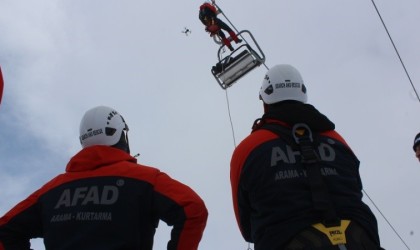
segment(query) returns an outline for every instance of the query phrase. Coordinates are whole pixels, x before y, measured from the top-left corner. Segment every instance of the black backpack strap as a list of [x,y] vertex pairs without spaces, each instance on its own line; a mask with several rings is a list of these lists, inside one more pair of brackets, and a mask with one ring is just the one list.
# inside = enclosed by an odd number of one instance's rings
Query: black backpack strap
[[258,129],[265,129],[274,132],[286,142],[292,149],[301,153],[302,161],[305,167],[308,179],[308,182],[311,190],[314,209],[322,213],[323,219],[323,224],[328,227],[331,226],[335,226],[340,224],[340,219],[337,217],[335,209],[326,184],[322,175],[320,164],[317,164],[321,161],[316,150],[319,143],[314,137],[315,136],[310,128],[307,124],[301,123],[295,124],[292,129],[273,123],[264,123],[260,125]]
[[340,224],[340,220],[337,215],[327,186],[322,175],[320,164],[317,164],[321,161],[316,151],[312,132],[308,125],[301,123],[293,125],[292,134],[298,147],[299,146],[302,159],[302,163],[306,166],[307,175],[312,194],[312,198],[315,209],[321,211],[323,214],[324,219],[323,224],[328,227],[331,226],[335,226]]

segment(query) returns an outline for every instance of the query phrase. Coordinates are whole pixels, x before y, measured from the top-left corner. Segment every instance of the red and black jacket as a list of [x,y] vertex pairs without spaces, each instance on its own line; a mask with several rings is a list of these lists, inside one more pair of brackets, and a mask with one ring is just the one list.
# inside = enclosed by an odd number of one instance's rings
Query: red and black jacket
[[231,161],[231,170],[230,174],[234,209],[237,221],[242,234],[246,241],[255,243],[255,250],[282,249],[298,233],[316,223],[322,222],[322,215],[315,211],[304,167],[300,160],[300,154],[292,149],[279,135],[269,130],[260,128],[261,124],[268,123],[286,127],[290,127],[297,123],[306,123],[318,136],[320,146],[317,150],[321,157],[321,166],[337,215],[342,219],[349,219],[358,222],[379,246],[379,239],[376,219],[367,205],[362,202],[362,185],[359,173],[359,162],[345,141],[334,129],[335,125],[311,105],[291,102],[272,107],[253,128],[253,132],[238,145],[233,154]]
[[217,10],[215,6],[209,3],[205,3],[201,5],[199,9],[199,18],[202,23],[207,26],[214,24],[214,19],[216,19],[217,14]]
[[69,249],[73,250],[112,249],[152,249],[154,234],[160,219],[173,227],[168,245],[168,249],[176,250],[197,249],[206,225],[208,213],[203,201],[191,188],[173,179],[158,169],[137,164],[136,159],[121,150],[106,146],[93,146],[82,150],[71,159],[66,168],[66,173],[60,175],[53,179],[16,206],[0,219],[0,250],[30,249],[29,239],[43,237],[46,249]]

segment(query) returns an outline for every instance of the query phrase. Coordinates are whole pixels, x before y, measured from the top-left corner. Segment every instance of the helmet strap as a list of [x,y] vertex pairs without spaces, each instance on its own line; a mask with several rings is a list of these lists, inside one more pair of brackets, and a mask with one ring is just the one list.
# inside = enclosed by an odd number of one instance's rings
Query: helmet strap
[[265,103],[263,103],[264,113],[267,113],[269,110],[269,105]]
[[127,132],[126,130],[123,130],[121,134],[120,140],[116,144],[112,145],[112,147],[117,148],[124,151],[129,154],[130,152],[130,151]]

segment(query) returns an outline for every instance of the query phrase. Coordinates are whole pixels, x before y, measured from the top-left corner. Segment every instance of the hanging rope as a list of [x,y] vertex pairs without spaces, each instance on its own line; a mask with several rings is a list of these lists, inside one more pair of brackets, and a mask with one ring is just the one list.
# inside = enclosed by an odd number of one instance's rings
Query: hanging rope
[[[236,147],[236,142],[234,128],[230,109],[230,105],[229,100],[228,93],[227,89],[225,89],[226,99],[228,112],[231,128],[234,145],[235,149]],[[212,4],[216,7],[220,15],[221,13],[223,16],[229,23],[236,33],[239,33],[239,31],[235,26],[224,13],[220,7],[215,3],[215,0],[212,0]],[[241,35],[240,35],[243,40],[248,44],[248,43],[245,38]],[[263,64],[267,70],[269,69],[265,63],[265,61]]]
[[389,32],[381,15],[374,1],[375,0],[371,0],[372,4],[373,4],[376,11],[384,27],[397,55],[404,70],[406,75],[407,76],[412,87],[414,91],[419,102],[420,102],[420,98],[418,93],[413,83],[409,74],[401,57],[393,40]]
[[[233,139],[234,147],[235,148],[237,147],[236,142],[234,130],[234,128],[231,115],[230,106],[228,95],[228,93],[227,89],[225,89],[226,97],[227,106],[229,118],[231,126],[232,135]],[[247,250],[254,250],[251,247],[251,243],[248,242],[248,245]]]
[[[225,89],[226,99],[228,114],[230,122],[232,134],[234,146],[235,149],[237,145],[236,142],[234,128],[233,124],[232,119],[230,108],[230,104],[228,95],[228,91],[229,90]],[[232,23],[227,17],[221,9],[215,2],[216,1],[212,1],[213,3],[213,5],[215,5],[219,11],[229,23],[232,26],[236,33],[239,33],[239,31]],[[248,242],[248,245],[247,250],[253,250],[251,247],[251,243]],[[240,35],[243,40],[247,43],[248,43],[246,39],[241,35]],[[263,64],[267,70],[269,69],[265,63],[265,61]]]
[[237,147],[236,142],[234,128],[231,115],[230,106],[228,95],[228,93],[227,89],[225,90],[227,106],[228,112],[231,128],[233,140],[234,146],[235,149]]
[[399,238],[406,247],[409,250],[410,250],[410,249],[406,243],[398,233],[392,225],[387,219],[376,204],[373,201],[364,189],[362,190],[363,192],[372,203],[378,211],[388,224],[394,232]]
[[[414,91],[419,102],[420,102],[420,98],[418,93],[414,85],[408,72],[402,59],[394,42],[383,19],[376,5],[374,0],[371,0],[372,3],[376,11],[389,38],[398,57],[401,64],[410,83]],[[399,238],[406,247],[408,249],[410,249],[406,243],[398,233],[392,225],[378,207],[369,196],[365,190],[363,190],[364,193],[372,203],[394,232]]]

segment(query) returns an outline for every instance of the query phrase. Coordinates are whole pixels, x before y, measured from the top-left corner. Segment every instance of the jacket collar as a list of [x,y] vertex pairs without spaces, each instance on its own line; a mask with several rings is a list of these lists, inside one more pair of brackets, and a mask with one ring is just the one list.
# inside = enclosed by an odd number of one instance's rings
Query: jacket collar
[[300,123],[304,123],[308,125],[313,131],[321,132],[335,129],[335,124],[329,120],[326,116],[321,113],[313,106],[309,104],[305,104],[298,102],[283,102],[273,105],[269,105],[265,113],[262,118],[255,120],[253,128],[254,130],[261,126],[264,123],[278,123],[281,125],[291,127],[295,124]]
[[77,172],[93,170],[101,167],[113,164],[119,162],[124,161],[128,161],[136,163],[137,159],[131,156],[122,150],[108,146],[97,145],[85,148],[80,151],[74,156],[70,160],[66,168],[66,172]]

